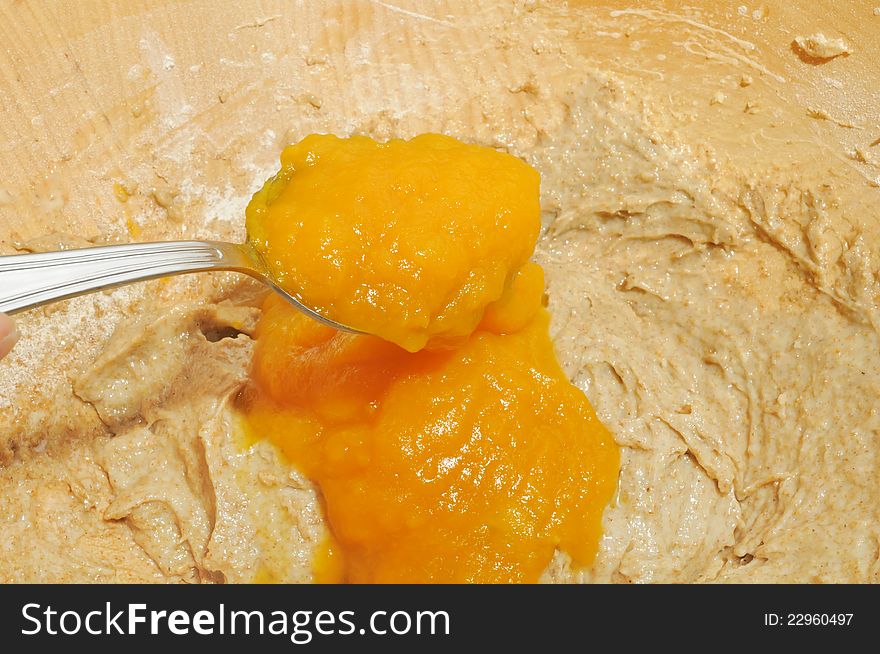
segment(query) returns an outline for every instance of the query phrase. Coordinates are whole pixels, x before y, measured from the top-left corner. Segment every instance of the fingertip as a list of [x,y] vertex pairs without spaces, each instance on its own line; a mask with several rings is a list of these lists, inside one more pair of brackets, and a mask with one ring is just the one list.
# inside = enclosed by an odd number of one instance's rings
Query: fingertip
[[13,321],[7,315],[0,313],[0,359],[6,356],[11,350],[19,339],[19,333]]

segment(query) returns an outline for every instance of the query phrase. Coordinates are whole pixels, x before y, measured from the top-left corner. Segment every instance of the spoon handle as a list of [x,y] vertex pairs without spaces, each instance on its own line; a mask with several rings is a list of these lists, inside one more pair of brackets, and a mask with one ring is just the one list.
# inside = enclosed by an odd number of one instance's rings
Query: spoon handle
[[203,241],[179,241],[172,242],[139,243],[79,249],[55,252],[0,256],[0,312],[11,313],[28,309],[59,300],[139,281],[172,275],[214,270],[234,270],[262,278],[240,246],[228,243]]

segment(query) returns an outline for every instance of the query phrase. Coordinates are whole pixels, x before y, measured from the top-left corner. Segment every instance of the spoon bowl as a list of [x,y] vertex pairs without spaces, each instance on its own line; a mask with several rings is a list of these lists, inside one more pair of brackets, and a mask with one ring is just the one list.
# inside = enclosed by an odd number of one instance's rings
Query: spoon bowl
[[225,270],[246,274],[262,282],[308,316],[326,325],[342,331],[358,334],[362,332],[327,318],[305,304],[300,298],[284,289],[276,281],[258,252],[249,244],[237,244],[215,241],[174,241],[170,242],[137,243],[49,252],[0,256],[0,313],[15,313],[76,296],[155,278],[188,273]]

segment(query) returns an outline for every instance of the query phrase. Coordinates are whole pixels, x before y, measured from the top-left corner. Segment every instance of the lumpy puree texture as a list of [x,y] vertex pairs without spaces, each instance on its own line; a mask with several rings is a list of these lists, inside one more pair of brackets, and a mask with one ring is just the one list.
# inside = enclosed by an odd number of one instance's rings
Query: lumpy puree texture
[[[543,271],[536,263],[526,263],[492,296],[495,301],[485,312],[476,309],[486,292],[484,283],[458,291],[455,313],[463,306],[471,307],[456,329],[461,331],[481,314],[479,328],[454,347],[413,352],[378,337],[342,333],[303,316],[280,298],[268,298],[258,327],[254,374],[256,386],[244,400],[252,433],[272,440],[320,488],[333,539],[316,568],[316,577],[328,581],[377,582],[536,582],[559,548],[579,567],[591,563],[598,548],[603,510],[614,492],[619,464],[617,447],[582,392],[570,383],[558,364],[549,335],[549,313],[542,307]],[[448,265],[460,270],[461,260],[448,264],[452,243],[477,241],[484,257],[481,268],[498,273],[523,257],[520,244],[534,241],[531,224],[501,219],[533,213],[533,178],[515,158],[433,135],[395,144],[383,153],[384,167],[370,170],[371,188],[358,189],[359,205],[379,207],[375,216],[354,215],[353,222],[370,221],[370,233],[389,243],[404,241],[413,252],[426,243],[433,257],[419,260],[420,275],[435,280]],[[348,253],[367,251],[342,209],[321,210],[323,187],[304,184],[278,190],[278,178],[270,183],[290,207],[309,206],[322,215],[332,215],[336,233],[350,232]],[[333,157],[323,161],[323,180],[351,174],[382,147],[368,140],[319,137],[319,142],[332,144]],[[408,215],[386,204],[402,183],[407,197],[422,199],[404,207],[431,217],[414,232]],[[403,287],[413,283],[412,269],[398,259],[399,271],[385,265],[383,275],[389,283]],[[366,313],[365,328],[378,333],[388,318]],[[312,137],[286,151],[286,160],[309,149]],[[301,254],[300,265],[324,254],[317,241],[313,252]],[[496,217],[464,226],[460,217]],[[485,173],[483,179],[468,179],[477,166]]]
[[325,581],[378,582],[536,582],[558,548],[570,555],[577,566],[588,565],[594,558],[601,533],[601,515],[615,488],[618,465],[618,449],[581,391],[569,383],[558,364],[547,332],[548,314],[541,308],[524,329],[508,336],[480,330],[457,349],[411,353],[377,338],[344,334],[305,318],[281,299],[269,298],[257,333],[256,376],[260,390],[246,402],[251,431],[272,440],[320,489],[335,543],[334,554],[341,562],[320,565],[315,574]]
[[357,329],[376,334],[414,352],[430,342],[440,345],[453,343],[473,332],[488,305],[499,298],[513,275],[531,256],[540,227],[539,175],[517,157],[436,134],[424,134],[409,141],[397,140],[380,143],[364,136],[341,139],[331,135],[312,135],[282,151],[280,172],[257,193],[247,209],[247,229],[250,240],[282,287],[322,314]]

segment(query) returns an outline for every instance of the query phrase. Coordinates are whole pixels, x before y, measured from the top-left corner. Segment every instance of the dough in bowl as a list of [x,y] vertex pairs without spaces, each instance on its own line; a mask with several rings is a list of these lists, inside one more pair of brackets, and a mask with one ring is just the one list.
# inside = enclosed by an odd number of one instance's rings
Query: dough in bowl
[[[17,73],[0,80],[0,230],[0,253],[106,243],[184,238],[244,239],[244,206],[276,166],[280,148],[311,133],[364,134],[381,141],[431,132],[502,150],[525,160],[541,174],[543,225],[535,259],[545,268],[552,337],[565,373],[584,391],[622,450],[618,492],[605,512],[599,552],[591,569],[577,570],[561,551],[541,576],[544,581],[623,582],[861,582],[878,581],[880,380],[880,152],[877,21],[868,3],[762,3],[760,7],[608,2],[327,2],[223,5],[197,0],[140,5],[113,12],[49,5],[34,14],[15,2],[0,9],[9,37],[0,68]],[[234,401],[248,376],[264,289],[232,273],[161,280],[76,299],[17,316],[22,339],[0,366],[0,581],[308,582],[326,528],[315,488],[266,441],[244,442]],[[847,55],[808,62],[791,43],[817,33],[847,40]]]

